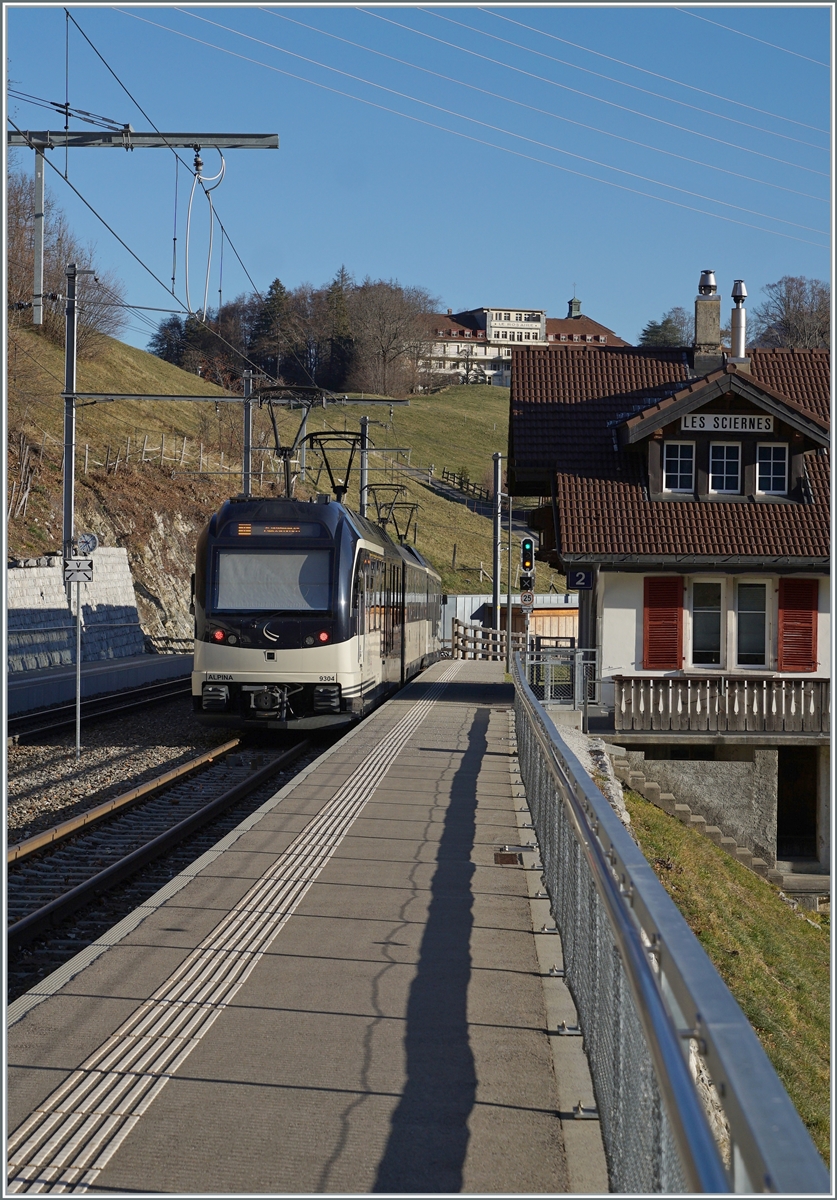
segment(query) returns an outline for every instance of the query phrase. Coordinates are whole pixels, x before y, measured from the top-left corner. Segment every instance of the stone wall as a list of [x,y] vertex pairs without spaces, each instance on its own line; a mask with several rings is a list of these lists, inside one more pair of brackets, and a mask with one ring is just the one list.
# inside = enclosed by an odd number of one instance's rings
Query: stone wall
[[[68,603],[63,580],[63,562],[59,555],[50,555],[42,558],[11,560],[7,574],[8,670],[9,674],[71,664],[75,661],[75,617],[76,587],[71,588],[72,605]],[[146,649],[145,636],[141,626],[126,548],[101,547],[93,554],[94,570],[93,583],[80,585],[82,624],[82,662],[100,661],[143,654]]]
[[776,861],[778,782],[778,749],[772,748],[747,751],[751,761],[724,761],[646,758],[644,751],[628,751],[625,755],[633,769],[643,772],[649,780],[659,784],[662,791],[673,793],[679,803],[689,805],[693,812],[704,816],[708,825],[716,825],[728,836],[774,868]]

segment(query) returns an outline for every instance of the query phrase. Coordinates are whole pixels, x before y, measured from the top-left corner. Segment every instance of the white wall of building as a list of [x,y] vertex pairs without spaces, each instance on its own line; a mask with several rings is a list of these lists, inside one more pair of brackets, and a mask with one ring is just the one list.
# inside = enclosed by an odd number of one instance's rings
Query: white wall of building
[[[643,631],[644,575],[640,573],[601,572],[599,577],[598,616],[604,703],[613,704],[613,684],[607,682],[615,675],[623,674],[651,676],[676,673],[643,670]],[[735,632],[732,599],[737,576],[724,576],[727,613],[727,662],[721,667],[689,667],[690,615],[688,608],[689,586],[692,580],[722,578],[715,573],[707,572],[684,577],[686,583],[683,639],[685,668],[690,674],[736,673],[773,675],[772,668],[736,667],[732,660]],[[830,579],[820,576],[819,581],[818,639],[818,670],[810,678],[828,678],[830,674],[831,636],[830,619]],[[778,602],[778,578],[742,572],[741,579],[762,579],[773,583],[774,608],[768,615],[768,637],[774,663],[777,634],[776,606]]]

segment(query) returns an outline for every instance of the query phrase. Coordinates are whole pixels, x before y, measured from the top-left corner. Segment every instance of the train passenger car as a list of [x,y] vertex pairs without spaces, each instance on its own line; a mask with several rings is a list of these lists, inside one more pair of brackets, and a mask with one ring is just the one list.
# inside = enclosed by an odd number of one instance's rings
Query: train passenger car
[[232,499],[214,514],[198,539],[193,590],[195,645],[192,690],[195,714],[202,723],[244,729],[308,729],[344,725],[356,720],[441,655],[441,578],[413,547],[395,544],[382,529],[326,496],[313,501]]

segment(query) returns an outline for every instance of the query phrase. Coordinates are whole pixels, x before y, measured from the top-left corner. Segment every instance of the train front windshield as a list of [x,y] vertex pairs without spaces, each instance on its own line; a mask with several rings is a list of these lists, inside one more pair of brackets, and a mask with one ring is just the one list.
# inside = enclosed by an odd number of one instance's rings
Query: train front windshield
[[331,568],[332,552],[326,549],[298,550],[236,550],[218,551],[214,605],[217,611],[281,611],[310,612],[325,611],[331,608]]

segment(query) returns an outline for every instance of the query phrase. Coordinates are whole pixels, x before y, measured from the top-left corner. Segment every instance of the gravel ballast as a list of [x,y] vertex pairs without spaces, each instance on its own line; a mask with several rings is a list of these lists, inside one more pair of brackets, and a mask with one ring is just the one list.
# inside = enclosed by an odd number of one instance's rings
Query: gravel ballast
[[43,734],[35,741],[7,746],[7,831],[9,843],[20,841],[88,809],[230,740],[235,734],[202,727],[193,716],[191,696],[166,700],[151,708],[81,726],[81,760],[75,761],[75,730]]

